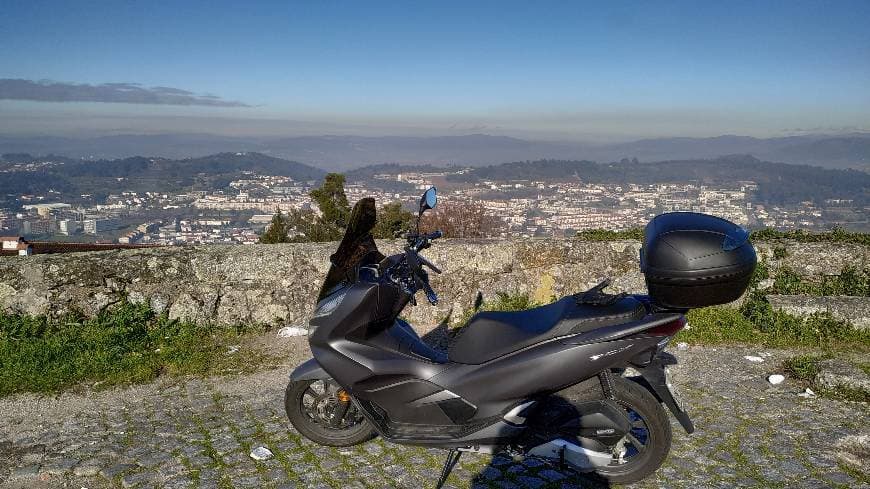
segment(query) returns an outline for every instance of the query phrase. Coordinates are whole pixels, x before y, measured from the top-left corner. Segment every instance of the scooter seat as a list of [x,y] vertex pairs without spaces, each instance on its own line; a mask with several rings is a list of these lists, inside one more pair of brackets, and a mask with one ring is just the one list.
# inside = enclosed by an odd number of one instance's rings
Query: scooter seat
[[468,364],[479,364],[549,339],[572,334],[584,333],[601,327],[610,326],[637,320],[645,317],[646,309],[641,302],[631,297],[625,297],[607,305],[596,305],[578,304],[574,297],[569,296],[551,304],[517,312],[489,311],[481,312],[472,317],[448,352],[449,361]]

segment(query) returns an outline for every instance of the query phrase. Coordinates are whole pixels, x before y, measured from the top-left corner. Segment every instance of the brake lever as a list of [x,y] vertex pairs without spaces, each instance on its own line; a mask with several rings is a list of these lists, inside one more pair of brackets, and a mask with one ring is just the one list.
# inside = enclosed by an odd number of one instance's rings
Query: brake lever
[[439,268],[426,258],[422,255],[418,255],[421,264],[426,266],[430,268],[432,271],[438,274],[440,274],[443,272]]
[[438,303],[438,299],[437,295],[431,287],[428,281],[424,281],[424,285],[423,285],[426,296],[431,305],[435,305]]

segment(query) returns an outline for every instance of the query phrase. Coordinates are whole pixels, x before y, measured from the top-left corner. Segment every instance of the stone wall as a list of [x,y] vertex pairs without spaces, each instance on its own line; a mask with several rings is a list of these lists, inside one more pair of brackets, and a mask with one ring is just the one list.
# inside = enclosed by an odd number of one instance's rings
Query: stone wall
[[[270,245],[175,247],[0,258],[0,309],[30,314],[58,314],[74,309],[90,316],[126,297],[133,302],[148,301],[155,310],[168,312],[169,316],[222,325],[253,322],[286,325],[306,325],[335,243]],[[441,240],[424,253],[444,270],[444,275],[432,275],[432,284],[442,301],[433,308],[423,298],[421,305],[407,309],[405,315],[425,332],[449,315],[455,321],[472,303],[478,289],[489,299],[499,292],[528,293],[540,302],[586,289],[605,277],[613,277],[615,291],[644,292],[643,278],[638,269],[639,241],[586,242],[566,239],[516,239],[512,240]],[[786,257],[773,259],[773,245],[759,244],[759,252],[773,268],[786,265],[806,276],[837,273],[848,263],[863,269],[868,266],[868,246],[819,243],[805,244],[791,242],[777,245],[786,247]],[[385,240],[378,245],[385,254],[399,252],[401,242]]]

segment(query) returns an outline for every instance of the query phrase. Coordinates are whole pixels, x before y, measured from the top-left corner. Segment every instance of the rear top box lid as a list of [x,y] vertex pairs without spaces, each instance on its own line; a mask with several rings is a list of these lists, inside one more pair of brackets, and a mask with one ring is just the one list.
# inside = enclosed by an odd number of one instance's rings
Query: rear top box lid
[[710,215],[687,212],[676,212],[659,215],[646,226],[644,243],[641,253],[641,269],[648,278],[659,278],[680,282],[684,279],[688,281],[710,279],[735,274],[741,274],[753,271],[756,261],[756,252],[748,240],[748,232],[739,226],[727,220]]

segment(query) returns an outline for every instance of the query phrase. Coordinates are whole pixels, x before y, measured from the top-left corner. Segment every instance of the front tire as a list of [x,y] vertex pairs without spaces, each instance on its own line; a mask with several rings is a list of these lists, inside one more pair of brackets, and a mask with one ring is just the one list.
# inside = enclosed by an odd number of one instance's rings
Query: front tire
[[285,390],[285,409],[290,422],[299,433],[314,442],[325,446],[344,447],[359,444],[374,438],[376,432],[370,424],[350,401],[345,401],[344,407],[339,399],[344,396],[339,395],[340,389],[330,378],[323,380],[306,380],[290,382]]
[[613,377],[613,391],[617,403],[626,410],[632,423],[632,430],[622,439],[625,441],[626,455],[624,463],[613,464],[606,467],[599,467],[595,472],[612,483],[629,484],[642,480],[655,472],[664,462],[670,450],[672,435],[669,417],[658,400],[647,389],[632,381],[621,377]]

